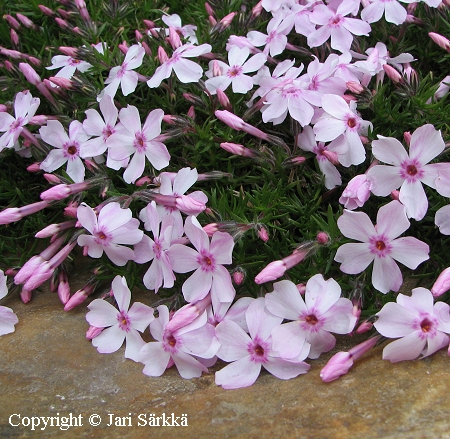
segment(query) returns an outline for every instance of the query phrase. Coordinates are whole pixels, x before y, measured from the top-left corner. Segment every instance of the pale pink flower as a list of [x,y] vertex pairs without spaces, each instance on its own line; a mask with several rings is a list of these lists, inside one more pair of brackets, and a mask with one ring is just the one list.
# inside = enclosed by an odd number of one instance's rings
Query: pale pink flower
[[234,240],[230,234],[223,232],[214,232],[210,243],[207,233],[202,229],[195,217],[189,216],[185,222],[185,233],[195,249],[179,244],[175,244],[167,251],[174,271],[178,273],[185,273],[196,270],[184,283],[182,289],[185,300],[190,302],[202,299],[210,292],[212,299],[215,295],[219,302],[231,302],[234,298],[236,293],[229,273],[223,264],[232,264],[232,253],[234,246]]
[[143,236],[142,241],[136,244],[134,248],[135,254],[134,262],[143,263],[152,260],[151,264],[143,278],[144,285],[150,290],[154,290],[156,294],[160,287],[171,288],[174,284],[175,278],[167,252],[174,238],[173,233],[173,217],[169,216],[163,216],[161,217],[156,207],[156,203],[152,201],[140,213],[140,219],[145,223],[144,228],[152,232],[153,239],[146,235]]
[[266,310],[264,298],[259,298],[252,301],[245,314],[250,336],[236,323],[230,320],[224,320],[216,326],[216,334],[221,345],[216,355],[223,360],[232,363],[226,366],[215,374],[215,383],[226,389],[233,389],[251,386],[255,382],[259,375],[262,367],[278,378],[286,380],[307,372],[310,366],[303,361],[308,354],[309,345],[303,341],[300,347],[298,355],[293,355],[288,359],[282,358],[274,347],[272,341],[271,332],[281,324],[282,318],[275,316]]
[[350,48],[353,41],[353,35],[363,35],[368,36],[371,30],[370,25],[366,22],[358,19],[345,17],[354,9],[352,2],[345,2],[339,4],[335,12],[330,6],[321,4],[315,6],[312,12],[309,16],[311,22],[321,26],[307,37],[309,47],[317,47],[323,44],[331,37],[331,47],[343,53],[347,52]]
[[331,54],[326,58],[324,63],[319,62],[318,58],[316,57],[308,64],[307,71],[304,79],[309,81],[308,89],[318,91],[324,94],[330,94],[343,95],[347,88],[345,81],[339,77],[335,77],[334,74],[341,58],[336,54]]
[[95,157],[104,153],[108,147],[107,142],[110,136],[116,132],[116,127],[118,115],[118,111],[114,104],[113,100],[109,95],[105,95],[100,101],[99,105],[103,116],[103,119],[97,110],[89,109],[85,111],[86,118],[83,122],[83,127],[86,133],[90,136],[94,136],[94,138],[88,140],[80,145],[80,155],[82,158]]
[[339,229],[344,236],[362,242],[343,244],[338,250],[334,259],[342,264],[340,268],[344,273],[357,274],[363,272],[373,261],[372,284],[380,292],[398,291],[403,282],[401,271],[395,261],[399,262],[414,270],[421,263],[429,258],[429,248],[427,244],[413,237],[404,237],[395,239],[409,228],[410,223],[406,215],[404,206],[398,201],[394,200],[380,208],[377,215],[377,225],[373,225],[369,217],[364,212],[354,212],[346,210],[337,222]]
[[366,158],[365,150],[359,135],[367,133],[369,126],[373,126],[370,122],[362,120],[356,112],[356,104],[353,103],[347,104],[343,98],[337,95],[331,94],[327,94],[322,97],[321,103],[324,113],[315,124],[313,129],[317,140],[322,142],[333,141],[328,147],[341,149],[346,151],[339,154],[339,162],[344,166],[348,167],[353,164],[356,165],[362,163]]
[[356,323],[356,318],[352,313],[353,305],[349,299],[341,297],[341,289],[337,282],[331,278],[325,281],[321,274],[317,274],[308,280],[304,300],[293,282],[286,280],[275,283],[273,292],[265,295],[266,307],[272,314],[293,321],[276,327],[272,332],[274,349],[284,358],[292,358],[298,356],[305,340],[311,345],[308,357],[314,359],[319,357],[321,353],[330,351],[335,345],[336,339],[330,332],[341,334],[346,334],[352,331]]
[[125,58],[121,66],[116,66],[111,69],[108,77],[105,81],[106,86],[96,99],[100,102],[105,94],[114,98],[120,84],[123,95],[126,96],[135,91],[138,81],[138,73],[132,71],[141,65],[145,54],[145,49],[139,44],[131,46],[126,53]]
[[449,305],[443,302],[438,302],[433,305],[434,300],[432,294],[429,290],[420,287],[412,290],[412,295],[408,296],[401,294],[397,295],[396,303],[392,302],[387,303],[377,314],[378,319],[374,324],[377,331],[384,336],[390,338],[401,338],[387,345],[383,350],[383,358],[395,362],[414,359],[420,356],[425,357],[430,355],[442,348],[448,346],[450,338],[446,333],[450,333]]
[[279,14],[270,20],[267,26],[267,34],[264,34],[258,31],[250,31],[247,35],[248,40],[256,47],[264,46],[263,53],[267,55],[268,54],[273,57],[282,53],[286,47],[287,41],[287,35],[291,30],[293,26],[293,17],[284,18],[283,14]]
[[169,311],[165,304],[157,307],[159,317],[150,323],[150,332],[156,341],[145,344],[140,351],[139,361],[145,364],[143,373],[150,376],[161,376],[165,370],[175,364],[180,374],[183,378],[188,379],[201,376],[202,372],[208,372],[208,369],[197,359],[193,356],[203,359],[210,359],[216,354],[218,347],[218,343],[214,333],[214,327],[207,322],[207,318],[206,311],[189,324],[174,330],[166,329],[170,320],[169,315]]
[[[228,53],[228,57],[229,65],[221,61],[210,61],[210,70],[205,73],[208,78],[205,82],[206,87],[211,94],[216,94],[217,89],[225,90],[231,84],[234,93],[240,93],[245,94],[254,87],[253,78],[245,74],[247,73],[254,72],[262,67],[266,60],[266,56],[261,53],[255,55],[248,59],[250,52],[247,47],[241,48],[233,46]],[[218,63],[221,75],[213,76],[213,64]]]
[[112,283],[112,290],[118,309],[105,300],[101,299],[95,299],[88,305],[89,311],[86,315],[86,319],[90,325],[99,328],[106,328],[98,335],[92,339],[92,343],[100,353],[111,353],[117,351],[126,339],[126,344],[125,357],[139,362],[139,354],[140,350],[145,344],[138,332],[143,332],[146,328],[154,319],[152,308],[140,302],[134,302],[130,309],[131,294],[126,281],[125,277],[116,276]]
[[67,173],[75,183],[80,183],[84,180],[85,170],[83,163],[80,157],[80,145],[87,141],[89,137],[83,128],[82,123],[76,120],[70,122],[68,135],[60,121],[54,120],[48,120],[47,125],[40,128],[39,132],[43,140],[55,148],[48,155],[44,161],[40,164],[40,168],[47,172],[52,172],[60,168],[63,164],[67,162]]
[[151,79],[147,81],[147,85],[151,88],[155,88],[159,86],[162,81],[170,76],[173,70],[178,78],[183,83],[197,82],[203,74],[203,70],[200,65],[186,58],[195,58],[210,52],[212,48],[210,44],[203,44],[199,46],[195,46],[192,44],[186,44],[177,48],[169,59],[156,69],[155,73]]
[[[74,57],[63,55],[56,55],[51,59],[52,65],[46,68],[47,70],[60,69],[54,76],[58,78],[62,78],[71,79],[77,69],[80,73],[83,73],[90,69],[92,65],[85,61],[73,58]],[[57,86],[51,83],[55,87]]]
[[14,107],[15,117],[5,112],[0,112],[0,132],[4,133],[0,138],[0,151],[4,148],[12,148],[18,139],[23,130],[24,125],[26,125],[35,114],[40,103],[40,98],[33,98],[30,92],[26,91],[17,93],[14,103]]
[[[325,145],[324,142],[316,142],[312,126],[305,126],[301,134],[298,135],[297,140],[298,146],[303,150],[315,153],[319,168],[325,177],[324,184],[327,189],[331,189],[342,184],[342,180],[340,174],[335,165],[339,155],[345,153],[346,149],[345,145]],[[335,156],[336,160],[329,160]]]
[[[179,34],[188,39],[191,44],[197,44],[198,42],[195,32],[197,30],[197,26],[191,25],[186,25],[182,26],[182,22],[180,16],[177,14],[170,15],[162,15],[161,19],[166,25],[166,26],[174,28]],[[166,34],[169,35],[169,31],[170,30],[166,29]]]
[[161,133],[161,125],[164,114],[163,110],[159,109],[153,110],[149,113],[143,126],[141,124],[138,108],[128,105],[126,108],[122,108],[119,113],[119,117],[121,124],[121,129],[111,135],[108,139],[108,154],[113,160],[120,161],[125,159],[133,155],[123,175],[125,182],[129,183],[133,183],[143,174],[147,158],[154,168],[159,170],[165,167],[169,164],[170,156],[166,146],[157,139]]
[[370,196],[371,183],[368,179],[366,174],[361,174],[356,176],[349,181],[340,198],[339,197],[339,202],[344,205],[347,210],[353,210],[359,207],[362,207],[369,198]]
[[450,235],[450,205],[446,205],[439,209],[436,213],[435,218],[435,222],[436,226],[438,226],[440,233],[441,233],[445,235]]
[[[0,306],[0,336],[6,334],[14,332],[15,330],[14,326],[18,323],[18,319],[15,313],[9,308],[4,306]],[[7,278],[2,270],[0,270],[0,300],[4,298],[8,293],[7,282]]]
[[400,188],[400,202],[405,205],[408,217],[420,220],[425,216],[428,208],[428,201],[422,183],[434,188],[442,195],[446,196],[450,195],[448,189],[442,187],[436,183],[440,172],[450,170],[450,163],[427,164],[443,151],[445,146],[441,133],[430,124],[415,129],[411,137],[408,153],[397,139],[378,135],[378,140],[372,141],[372,152],[377,159],[392,166],[380,165],[373,166],[367,173],[368,178],[372,183],[371,191],[376,195],[387,196],[394,190]]
[[369,23],[373,23],[379,21],[384,14],[386,21],[394,24],[399,25],[405,22],[407,15],[407,11],[399,4],[397,0],[371,0],[371,3],[367,6],[361,11],[361,18]]
[[139,228],[139,220],[132,218],[132,214],[130,209],[122,209],[118,202],[111,202],[102,208],[97,216],[94,210],[86,204],[82,203],[77,210],[78,219],[82,226],[92,234],[90,235],[85,234],[78,237],[78,245],[88,247],[88,255],[94,258],[100,258],[104,251],[112,262],[119,266],[124,265],[135,256],[133,250],[120,244],[133,245],[141,241],[143,233]]

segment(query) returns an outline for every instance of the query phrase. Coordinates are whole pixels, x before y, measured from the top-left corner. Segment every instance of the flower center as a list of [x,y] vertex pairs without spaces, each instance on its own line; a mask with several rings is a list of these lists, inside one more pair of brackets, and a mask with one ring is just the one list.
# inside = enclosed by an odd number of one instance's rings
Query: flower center
[[400,176],[409,182],[414,182],[421,179],[424,175],[423,169],[420,163],[417,159],[406,159],[400,166]]
[[161,258],[162,248],[162,246],[160,242],[155,240],[155,242],[152,248],[152,249],[154,253],[156,258],[159,259]]
[[102,133],[104,141],[105,141],[114,133],[114,129],[110,126],[108,124],[102,131]]
[[126,312],[125,311],[121,311],[117,316],[117,321],[118,319],[120,329],[121,329],[128,332],[130,328],[130,320]]
[[78,146],[74,141],[73,143],[69,143],[65,145],[65,148],[64,148],[68,156],[78,156]]
[[355,128],[357,126],[357,122],[356,118],[352,117],[351,117],[347,120],[347,124],[349,128]]
[[97,236],[99,239],[103,240],[107,239],[107,237],[103,232],[99,232]]
[[406,173],[411,176],[415,176],[417,174],[418,170],[417,170],[416,166],[412,165],[408,165],[406,168]]
[[176,343],[177,343],[175,337],[172,335],[171,335],[167,337],[167,342],[171,347],[175,347]]
[[334,17],[330,19],[329,24],[330,26],[335,27],[339,27],[340,24],[343,19],[342,15],[335,15]]
[[229,69],[228,74],[229,77],[235,77],[241,74],[242,70],[242,67],[240,66],[233,66],[233,67]]
[[203,271],[205,271],[210,272],[215,270],[215,260],[213,255],[205,252],[206,253],[201,253],[201,254],[198,259],[198,263],[199,263]]
[[382,251],[386,248],[385,242],[380,240],[376,242],[375,246],[377,250]]
[[316,316],[312,314],[305,317],[306,324],[307,323],[311,325],[316,325],[318,322],[318,320]]
[[421,330],[426,333],[430,332],[433,326],[433,323],[427,318],[425,318],[420,324]]
[[144,152],[146,149],[146,139],[142,132],[137,132],[135,135],[134,146],[138,152]]
[[257,356],[263,356],[264,354],[264,350],[262,346],[258,344],[256,344],[254,348],[254,351]]

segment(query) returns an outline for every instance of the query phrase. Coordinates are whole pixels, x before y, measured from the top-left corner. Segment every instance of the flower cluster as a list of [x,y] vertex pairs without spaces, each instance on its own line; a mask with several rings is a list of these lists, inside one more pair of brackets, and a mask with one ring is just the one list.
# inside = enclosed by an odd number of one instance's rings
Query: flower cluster
[[[393,362],[427,356],[449,345],[450,324],[448,256],[440,250],[450,232],[450,163],[446,161],[448,143],[448,69],[434,83],[426,78],[427,52],[435,60],[442,49],[450,53],[450,40],[436,32],[424,33],[432,41],[419,51],[409,34],[450,23],[448,3],[428,0],[405,6],[397,1],[338,1],[264,0],[230,13],[225,6],[189,5],[205,23],[183,24],[184,13],[169,15],[163,1],[157,0],[151,9],[143,6],[138,27],[123,14],[123,27],[115,30],[115,5],[91,11],[80,1],[76,8],[53,10],[41,4],[33,15],[65,38],[46,41],[48,31],[22,46],[27,30],[38,29],[32,20],[5,14],[12,50],[0,46],[0,62],[6,73],[1,82],[8,100],[0,104],[0,161],[20,157],[37,180],[42,176],[40,199],[18,204],[25,192],[9,180],[0,198],[7,201],[0,215],[2,227],[27,218],[31,225],[36,215],[51,221],[34,236],[47,242],[40,254],[30,254],[0,271],[0,299],[17,292],[26,304],[48,279],[67,311],[88,301],[88,337],[100,353],[114,353],[126,342],[125,357],[144,364],[144,375],[159,376],[174,364],[183,378],[197,378],[214,366],[216,384],[228,389],[253,385],[263,368],[280,379],[291,379],[308,371],[307,358],[315,359],[335,348],[335,334],[378,332],[347,352],[335,354],[320,375],[329,382],[348,372],[356,359],[387,338],[399,338],[384,348],[383,357]],[[84,287],[71,295],[68,259],[88,258],[92,275]],[[0,335],[13,332],[18,319],[11,309],[0,305]],[[403,278],[420,269],[425,284],[404,295]],[[148,304],[133,302],[131,285],[151,292]],[[19,50],[31,46],[35,55],[49,49],[52,55],[40,59]],[[444,270],[432,286],[429,271]],[[392,35],[387,41],[378,41],[376,35]],[[72,38],[73,47],[56,44]],[[218,359],[229,364],[218,370]],[[116,36],[124,34],[125,41],[117,43]],[[402,53],[401,47],[411,47],[411,53]],[[98,294],[106,282],[107,293]]]

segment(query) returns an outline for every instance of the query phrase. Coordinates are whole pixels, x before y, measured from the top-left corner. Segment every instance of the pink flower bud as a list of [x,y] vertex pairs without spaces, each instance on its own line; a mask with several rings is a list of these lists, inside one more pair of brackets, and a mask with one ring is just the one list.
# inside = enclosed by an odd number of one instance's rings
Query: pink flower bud
[[213,16],[209,15],[208,18],[208,20],[211,26],[215,26],[217,25],[217,21]]
[[264,242],[268,242],[269,238],[269,235],[267,229],[261,225],[257,225],[257,233],[259,238]]
[[394,68],[391,66],[387,64],[383,64],[383,69],[386,73],[389,78],[395,83],[400,83],[404,82],[402,77],[400,73]]
[[334,380],[347,373],[353,365],[353,361],[351,355],[347,352],[338,352],[332,357],[321,371],[320,374],[322,381],[326,382],[330,382]]
[[233,143],[225,142],[219,144],[219,146],[226,151],[236,155],[247,157],[253,157],[254,155],[250,149],[246,148],[242,145]]
[[373,323],[369,321],[366,320],[357,328],[356,333],[360,334],[363,333],[370,331],[373,327]]
[[39,76],[36,72],[29,64],[25,63],[19,63],[19,68],[21,72],[22,72],[29,83],[36,86],[42,82]]
[[14,29],[10,29],[10,36],[12,43],[14,46],[18,46],[19,44],[19,39],[18,35]]
[[40,125],[38,126],[46,125],[48,120],[52,118],[54,116],[39,115],[35,115],[29,120],[29,124],[34,125]]
[[104,328],[100,328],[92,326],[90,326],[86,333],[86,338],[89,340],[91,340],[97,336],[102,332]]
[[279,261],[274,261],[267,265],[255,278],[255,283],[260,284],[275,280],[283,276],[286,271],[286,267],[283,261],[277,260]]
[[[64,29],[68,29],[70,28],[69,24],[65,20],[58,17],[55,17],[55,20],[58,26]],[[58,11],[61,15],[65,15],[64,12],[66,11],[59,9]]]
[[339,165],[340,163],[338,158],[338,154],[335,152],[327,150],[323,150],[322,153],[331,163],[335,165]]
[[182,44],[179,36],[176,30],[171,26],[169,26],[169,42],[173,49],[175,50],[181,46]]
[[124,41],[118,45],[118,47],[121,52],[126,55],[126,53],[127,53],[129,49],[128,45],[126,41]]
[[62,231],[75,227],[76,221],[70,220],[72,221],[68,221],[57,224],[52,224],[46,227],[35,234],[36,239],[37,238],[45,238],[50,237],[59,233]]
[[219,102],[227,111],[231,110],[231,105],[229,100],[227,96],[224,91],[222,91],[219,87],[216,91],[216,95]]
[[26,304],[27,303],[31,301],[32,295],[32,291],[28,290],[27,290],[24,288],[23,288],[20,293],[20,295],[22,302]]
[[263,11],[262,0],[260,0],[252,9],[252,18],[255,18],[259,16],[262,12]]
[[349,182],[343,192],[341,197],[339,198],[339,202],[344,205],[345,208],[349,210],[353,210],[358,207],[362,207],[368,199],[370,195],[371,182],[367,178],[366,174],[361,174],[356,176],[351,180]]
[[410,132],[404,132],[404,140],[407,146],[411,145],[410,144],[411,138],[412,136]]
[[79,290],[72,296],[69,299],[66,303],[64,307],[64,311],[69,311],[85,301],[87,297],[88,297],[94,292],[96,284],[94,283],[87,283],[83,288]]
[[360,94],[364,91],[364,87],[358,82],[354,81],[348,81],[347,83],[346,81],[346,85],[348,89],[348,90],[355,94]]
[[36,29],[37,27],[29,18],[19,13],[16,13],[16,16],[19,21],[26,27],[29,28]]
[[191,118],[191,119],[195,119],[195,111],[194,106],[190,106],[190,107],[187,113],[187,116]]
[[400,191],[398,190],[394,190],[390,192],[392,193],[390,194],[392,199],[395,200],[400,201]]
[[238,131],[243,131],[256,137],[264,140],[268,140],[268,135],[255,127],[245,122],[240,118],[234,114],[226,110],[215,110],[215,116],[220,120],[232,128]]
[[43,13],[48,16],[52,16],[54,15],[54,11],[46,6],[42,5],[38,5],[38,7],[41,11]]
[[146,184],[151,184],[153,180],[149,177],[148,176],[144,176],[144,177],[139,178],[135,183],[136,186],[140,187]]
[[319,244],[324,245],[329,243],[330,239],[329,235],[325,232],[321,231],[323,232],[319,232],[316,237],[316,240]]
[[87,182],[83,182],[81,183],[77,183],[68,185],[66,184],[59,184],[41,193],[40,198],[47,201],[54,200],[60,200],[65,198],[70,195],[78,193],[83,191],[89,188],[90,184]]
[[206,232],[209,237],[212,237],[215,232],[219,231],[218,224],[216,223],[211,223],[204,226],[203,225],[203,230]]
[[19,30],[20,28],[20,24],[15,18],[8,14],[5,14],[3,17],[7,22],[10,27],[15,30]]
[[445,50],[450,53],[450,41],[445,37],[439,34],[432,32],[428,34],[430,37],[437,45]]
[[241,285],[245,278],[245,272],[242,268],[238,267],[237,267],[233,273],[232,276],[233,280],[236,285]]
[[219,23],[221,27],[221,30],[223,30],[228,27],[229,27],[232,21],[236,14],[236,12],[232,12],[221,19]]
[[18,221],[24,217],[37,212],[45,208],[49,205],[49,201],[42,201],[28,205],[18,208],[8,208],[0,212],[0,225],[9,224]]
[[433,285],[431,289],[431,292],[434,297],[438,297],[442,295],[449,290],[450,290],[450,267],[442,271]]
[[61,183],[61,179],[57,176],[52,174],[48,174],[46,173],[43,175],[46,180],[51,184],[57,184]]
[[26,168],[28,172],[33,172],[33,173],[41,171],[40,164],[40,162],[38,162],[30,165]]
[[158,58],[161,64],[166,63],[169,58],[167,54],[162,46],[159,46],[158,49]]
[[58,277],[59,278],[59,282],[57,292],[58,290],[58,296],[60,299],[63,305],[65,305],[69,299],[70,297],[70,288],[66,271],[65,270],[61,270]]
[[205,9],[208,15],[214,16],[215,14],[214,9],[210,6],[208,2],[205,2],[204,7],[205,5]]
[[202,212],[206,209],[206,205],[202,202],[194,198],[187,195],[183,195],[176,197],[176,201],[175,199],[177,209],[184,213],[188,215],[196,215]]
[[222,76],[222,70],[220,67],[220,65],[217,60],[214,60],[212,64],[212,73],[213,77]]
[[64,208],[64,215],[69,217],[76,218],[77,218],[77,215],[78,203],[74,201],[74,202],[69,203],[67,207]]
[[155,28],[156,26],[154,22],[153,21],[144,19],[143,22],[144,24],[149,30]]
[[49,78],[49,80],[50,82],[65,90],[70,90],[74,88],[74,86],[73,82],[69,79],[61,77],[55,77],[53,76]]
[[356,102],[357,100],[357,98],[356,97],[352,95],[351,95],[346,94],[342,95],[342,98],[348,103],[352,102]]
[[301,295],[304,295],[306,292],[306,284],[302,283],[296,285],[297,289]]

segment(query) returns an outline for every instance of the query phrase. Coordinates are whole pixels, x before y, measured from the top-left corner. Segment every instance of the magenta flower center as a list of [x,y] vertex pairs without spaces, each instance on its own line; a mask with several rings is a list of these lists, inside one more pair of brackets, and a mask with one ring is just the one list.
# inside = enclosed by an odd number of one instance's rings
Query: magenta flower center
[[130,320],[126,312],[121,310],[117,316],[117,321],[118,319],[120,329],[121,329],[127,332],[130,330]]
[[125,74],[127,70],[127,63],[123,63],[119,69],[117,73],[117,77],[120,78],[122,78]]
[[163,338],[163,347],[166,352],[177,353],[179,348],[180,348],[180,340],[175,337],[171,332],[165,332]]
[[21,127],[24,120],[24,118],[20,117],[19,117],[10,125],[9,132],[13,132],[17,130],[20,126]]
[[103,139],[105,141],[115,132],[114,129],[110,125],[106,125],[104,129],[103,127],[102,133]]
[[71,58],[70,57],[69,64],[71,66],[75,66],[81,63],[81,61],[77,59]]
[[197,260],[201,267],[203,271],[210,272],[215,270],[215,259],[213,255],[211,253],[203,251],[200,255]]
[[411,183],[421,179],[424,175],[423,169],[417,159],[408,159],[401,163],[400,168],[400,173],[401,177],[405,179],[407,182]]
[[105,230],[96,228],[93,234],[95,238],[95,242],[98,244],[102,245],[103,247],[108,246],[110,242],[113,239],[109,235]]
[[156,258],[159,259],[161,258],[162,248],[161,242],[159,240],[155,239],[155,241],[152,247],[152,249],[154,253]]
[[325,320],[321,317],[319,312],[314,308],[310,310],[299,316],[299,322],[300,326],[304,331],[311,332],[318,332],[324,324]]
[[247,349],[250,355],[251,361],[258,363],[266,363],[268,360],[268,353],[269,347],[267,343],[259,339],[259,337],[255,337],[255,340],[248,344],[248,348]]
[[389,243],[389,239],[384,235],[377,235],[379,236],[374,236],[370,238],[369,243],[369,249],[371,253],[379,257],[384,257],[391,253],[392,247],[393,246]]
[[342,15],[338,14],[339,15],[336,15],[329,20],[329,26],[332,27],[340,27],[340,23],[342,22],[344,18]]
[[145,152],[146,148],[146,139],[145,135],[141,132],[137,132],[135,135],[135,139],[133,145],[139,153],[140,152]]
[[318,322],[318,320],[316,316],[312,314],[305,317],[305,322],[311,325],[316,325]]
[[230,68],[227,73],[228,76],[233,78],[241,74],[242,72],[242,67],[240,66],[234,66]]
[[79,154],[79,146],[77,142],[73,141],[66,143],[63,146],[64,151],[65,149],[66,157],[71,157],[78,156]]

